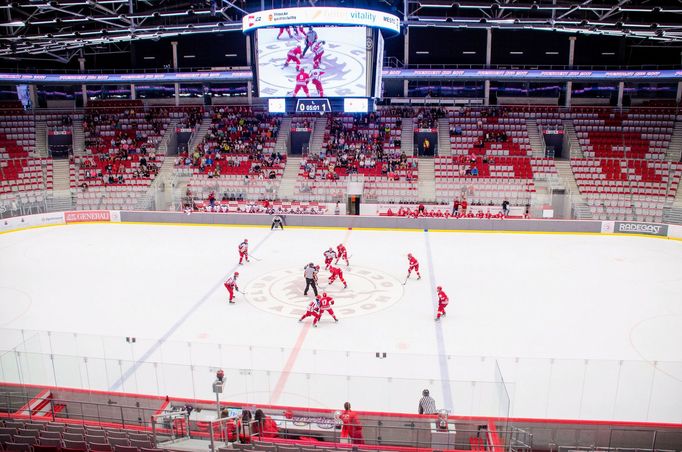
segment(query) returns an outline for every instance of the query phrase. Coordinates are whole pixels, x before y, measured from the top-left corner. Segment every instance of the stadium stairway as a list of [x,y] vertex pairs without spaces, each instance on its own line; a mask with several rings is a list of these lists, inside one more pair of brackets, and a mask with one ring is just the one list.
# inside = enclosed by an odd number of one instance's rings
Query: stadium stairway
[[436,198],[435,177],[435,163],[433,158],[420,158],[418,161],[418,199],[422,202],[435,202]]
[[563,127],[566,135],[568,139],[569,145],[570,158],[584,158],[584,155],[580,146],[574,126],[572,121],[566,119],[563,123]]
[[288,156],[280,185],[278,193],[278,199],[283,200],[289,200],[293,199],[295,186],[302,158]]
[[73,148],[75,156],[79,156],[83,154],[85,149],[85,132],[84,134],[82,119],[80,120],[74,118],[72,124],[73,138]]
[[545,144],[540,132],[538,125],[535,119],[528,119],[526,122],[527,129],[531,147],[532,149],[532,156],[538,158],[545,158]]
[[275,145],[275,151],[279,153],[284,156],[288,154],[288,147],[290,136],[290,132],[292,120],[291,117],[284,117],[281,122],[277,139]]
[[202,120],[188,144],[188,151],[192,152],[201,142],[204,138],[208,132],[211,126],[212,122],[212,116],[209,111],[205,111]]
[[408,156],[414,156],[414,123],[412,118],[402,118],[401,139],[401,151],[405,153]]
[[[313,131],[310,138],[309,145],[309,152],[313,152],[318,155],[320,151],[324,142],[325,133],[327,129],[328,124],[326,115],[319,118],[315,118],[313,124]],[[287,162],[287,168],[289,166]],[[298,168],[295,170],[298,171]],[[285,173],[286,175],[286,168]]]
[[581,195],[574,176],[569,160],[556,160],[555,162],[557,170],[563,184],[567,189],[568,193],[571,198],[570,202],[578,219],[592,219],[592,214],[587,204]]
[[682,120],[675,121],[675,125],[668,149],[666,153],[666,160],[676,162],[680,162],[682,158]]
[[45,120],[39,120],[35,119],[35,145],[37,154],[42,158],[49,156],[48,150],[47,135],[47,124]]
[[178,123],[178,119],[172,119],[169,123],[162,137],[157,150],[156,153],[166,156],[168,155],[169,145],[170,141],[175,138],[175,131]]
[[445,117],[446,118],[438,118],[438,155],[443,156],[447,156],[452,154],[451,148],[450,137],[449,122],[449,118]]

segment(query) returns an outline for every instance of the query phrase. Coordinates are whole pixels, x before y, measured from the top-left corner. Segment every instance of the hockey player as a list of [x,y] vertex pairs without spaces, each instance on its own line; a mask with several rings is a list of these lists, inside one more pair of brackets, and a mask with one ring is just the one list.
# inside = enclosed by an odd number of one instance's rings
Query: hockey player
[[248,256],[248,239],[244,239],[244,241],[240,243],[238,247],[239,253],[239,265],[243,265],[243,260],[246,260],[246,262],[250,262]]
[[232,277],[228,278],[224,285],[227,290],[229,294],[229,303],[235,304],[234,303],[234,290],[240,291],[237,285],[237,279],[240,273],[236,272],[235,272]]
[[329,266],[330,267],[332,262],[336,257],[336,252],[330,247],[328,250],[323,253],[325,260],[325,269],[329,270]]
[[320,79],[324,72],[317,68],[314,68],[310,73],[310,80],[315,87],[317,91],[319,97],[324,97],[324,92],[321,80]]
[[417,279],[420,279],[421,277],[419,270],[419,264],[418,262],[411,253],[408,253],[408,259],[409,265],[407,278],[409,278],[413,270],[415,271],[418,277]]
[[330,264],[328,268],[331,274],[328,283],[329,285],[334,284],[332,283],[336,280],[337,276],[344,285],[344,289],[347,288],[347,284],[344,278],[343,279],[343,274],[342,270],[338,267],[335,267]]
[[313,326],[316,327],[322,315],[327,311],[337,323],[338,319],[335,315],[331,306],[334,305],[334,300],[324,292],[320,298],[319,296],[320,308],[320,312],[317,318],[313,321]]
[[320,305],[319,296],[315,296],[317,297],[308,305],[306,313],[305,312],[299,320],[299,323],[308,317],[313,317],[313,322],[319,320],[320,312]]
[[300,45],[297,45],[296,47],[288,51],[287,55],[287,59],[284,65],[284,68],[288,67],[290,62],[296,62],[296,70],[299,71],[301,62],[300,60],[302,52]]
[[323,47],[326,43],[326,41],[319,41],[312,45],[313,57],[313,68],[316,69],[320,67],[321,61],[324,54],[324,47]]
[[448,296],[443,291],[441,286],[437,286],[438,304],[438,308],[437,315],[435,321],[439,320],[441,316],[446,316],[445,308],[448,304],[449,300]]
[[277,38],[279,40],[283,33],[286,31],[290,39],[291,38],[292,38],[291,28],[288,26],[284,27],[280,27],[279,29],[279,32]]
[[303,90],[306,96],[309,96],[309,90],[307,85],[310,79],[309,74],[305,72],[304,68],[300,68],[296,68],[300,70],[296,76],[296,86],[294,90],[293,95],[295,97],[299,90]]
[[337,245],[337,254],[338,256],[334,264],[338,264],[339,260],[345,260],[347,268],[349,264],[346,247],[342,244]]

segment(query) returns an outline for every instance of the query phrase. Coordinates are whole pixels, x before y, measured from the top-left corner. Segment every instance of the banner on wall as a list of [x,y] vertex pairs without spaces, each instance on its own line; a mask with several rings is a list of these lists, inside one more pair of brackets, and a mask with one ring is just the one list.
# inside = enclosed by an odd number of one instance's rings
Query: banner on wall
[[91,222],[111,222],[111,216],[109,211],[89,211],[85,210],[83,211],[69,211],[64,213],[64,218],[66,223]]
[[64,224],[64,214],[60,212],[55,212],[53,213],[37,214],[33,215],[5,218],[7,219],[0,220],[0,232],[4,232],[14,230],[40,226]]
[[668,230],[668,225],[633,222],[622,222],[616,221],[614,227],[614,233],[636,234],[640,234],[656,236],[667,236]]

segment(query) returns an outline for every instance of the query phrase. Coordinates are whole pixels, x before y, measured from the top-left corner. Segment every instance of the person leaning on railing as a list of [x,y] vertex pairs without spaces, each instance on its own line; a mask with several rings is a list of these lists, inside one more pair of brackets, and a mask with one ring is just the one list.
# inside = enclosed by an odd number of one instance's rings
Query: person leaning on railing
[[364,444],[363,432],[362,431],[362,426],[357,414],[351,410],[351,406],[349,402],[345,402],[344,407],[345,412],[341,413],[340,418],[343,422],[341,434],[342,438],[348,437],[352,444]]

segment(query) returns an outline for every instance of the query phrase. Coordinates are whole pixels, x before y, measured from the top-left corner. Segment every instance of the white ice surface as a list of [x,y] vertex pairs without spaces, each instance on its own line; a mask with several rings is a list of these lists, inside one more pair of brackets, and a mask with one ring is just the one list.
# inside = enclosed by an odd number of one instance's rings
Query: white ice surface
[[[53,227],[0,234],[0,351],[16,348],[22,354],[4,353],[0,359],[1,380],[212,399],[210,386],[215,368],[224,367],[229,378],[225,400],[328,407],[336,407],[350,399],[358,409],[413,412],[422,388],[430,387],[439,404],[459,414],[588,419],[682,422],[682,246],[680,242],[637,237],[295,229],[272,233],[264,228],[204,227],[106,224]],[[321,264],[323,249],[345,241],[351,255],[351,269],[345,272],[350,287],[344,291],[337,281],[328,291],[336,297],[337,325],[328,316],[316,330],[295,320],[310,298],[302,298],[302,266],[311,261]],[[447,318],[434,323],[434,285],[442,285],[451,298]],[[238,269],[241,293],[235,305],[227,305],[223,280]],[[422,279],[403,285],[409,251],[421,262]],[[236,245],[247,236],[255,259],[245,266],[237,266]],[[509,410],[496,368],[496,357],[511,402]],[[127,344],[124,337],[136,337],[136,344]],[[386,353],[386,359],[376,359],[375,352]]]

